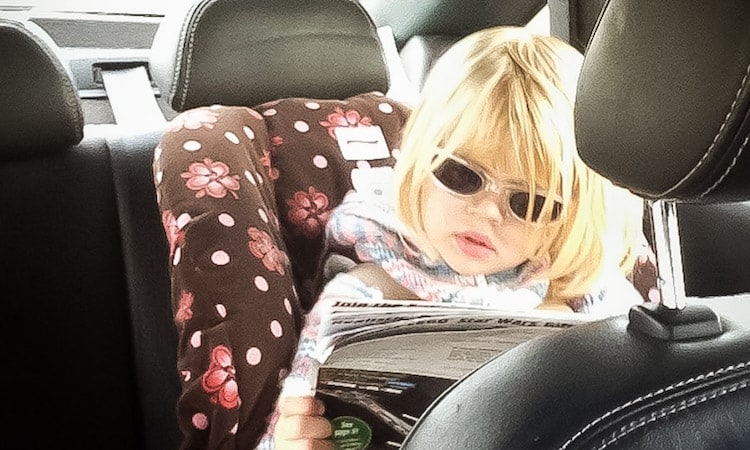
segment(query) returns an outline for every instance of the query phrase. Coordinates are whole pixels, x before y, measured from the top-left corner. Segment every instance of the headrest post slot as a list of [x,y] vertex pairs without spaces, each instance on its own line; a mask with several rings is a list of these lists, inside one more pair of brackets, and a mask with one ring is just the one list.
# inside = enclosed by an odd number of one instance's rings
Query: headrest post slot
[[672,309],[683,309],[686,304],[685,287],[679,233],[676,202],[664,200],[653,200],[649,202],[654,220],[654,237],[660,283],[661,303],[665,306]]

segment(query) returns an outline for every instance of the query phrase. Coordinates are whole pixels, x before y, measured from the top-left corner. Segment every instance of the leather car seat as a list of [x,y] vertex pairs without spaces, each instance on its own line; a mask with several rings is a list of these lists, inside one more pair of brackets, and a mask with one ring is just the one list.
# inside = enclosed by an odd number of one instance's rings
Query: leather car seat
[[[750,277],[745,267],[746,256],[750,251],[750,223],[747,219],[750,208],[750,201],[679,202],[675,209],[677,224],[672,231],[678,236],[681,247],[682,273],[677,275],[684,281],[685,295],[701,297],[724,296],[750,292]],[[551,34],[568,42],[580,51],[585,52],[594,28],[607,0],[549,0]],[[652,230],[654,225],[660,225],[658,219],[654,224],[651,211],[647,209],[643,229]],[[654,236],[648,235],[652,242]]]
[[[129,287],[147,290],[152,286],[129,277],[124,262],[124,249],[111,154],[105,138],[85,135],[79,98],[51,40],[45,40],[20,22],[0,20],[0,176],[3,180],[0,196],[0,269],[5,310],[3,324],[6,337],[7,399],[6,441],[19,448],[52,448],[62,446],[119,449],[176,447],[177,423],[172,414],[176,381],[158,372],[164,358],[171,369],[174,365],[175,334],[168,321],[159,325],[159,300],[139,306]],[[152,257],[158,258],[163,242],[149,242]],[[169,282],[165,274],[160,281],[157,271],[149,274],[156,284]],[[137,311],[149,317],[150,323],[139,322]],[[157,326],[158,344],[148,335]],[[148,179],[132,181],[150,187],[150,171]],[[142,337],[150,338],[144,349]]]

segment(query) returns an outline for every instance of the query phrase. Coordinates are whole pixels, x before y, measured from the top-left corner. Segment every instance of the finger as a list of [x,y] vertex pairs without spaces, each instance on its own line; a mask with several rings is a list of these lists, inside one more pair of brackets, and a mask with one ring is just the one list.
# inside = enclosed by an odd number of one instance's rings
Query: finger
[[278,408],[280,414],[288,416],[296,415],[319,416],[323,415],[325,409],[322,401],[314,397],[280,397]]
[[318,416],[294,415],[292,416],[281,416],[276,424],[274,432],[277,438],[283,440],[312,439],[327,439],[332,433],[332,428],[330,423],[325,417]]
[[299,440],[275,440],[275,450],[334,450],[333,442],[329,440],[313,440],[309,439]]

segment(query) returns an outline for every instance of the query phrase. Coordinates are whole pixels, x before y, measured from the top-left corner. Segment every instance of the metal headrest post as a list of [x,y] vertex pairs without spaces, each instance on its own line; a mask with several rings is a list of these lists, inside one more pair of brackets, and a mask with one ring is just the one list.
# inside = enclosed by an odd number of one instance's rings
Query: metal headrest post
[[650,200],[649,204],[654,222],[654,232],[655,250],[657,258],[660,291],[662,304],[671,309],[683,309],[686,305],[686,295],[679,232],[676,202],[665,200]]
[[648,200],[654,223],[654,241],[658,267],[659,283],[661,303],[649,303],[633,306],[629,312],[629,330],[645,334],[658,339],[668,341],[678,341],[708,338],[722,334],[724,329],[721,319],[709,306],[700,304],[687,304],[678,222],[676,200]]

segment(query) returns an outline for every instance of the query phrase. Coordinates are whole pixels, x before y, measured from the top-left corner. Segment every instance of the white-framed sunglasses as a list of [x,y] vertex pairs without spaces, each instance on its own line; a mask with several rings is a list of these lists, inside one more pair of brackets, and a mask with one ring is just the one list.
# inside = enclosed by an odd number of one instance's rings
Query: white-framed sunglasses
[[[518,220],[525,222],[531,208],[529,217],[531,222],[537,222],[541,215],[546,196],[543,192],[535,194],[532,202],[530,193],[512,185],[498,185],[482,170],[474,167],[469,163],[454,156],[449,156],[436,167],[431,173],[438,184],[453,194],[460,197],[470,197],[484,191],[492,192],[501,196],[503,200],[501,204],[504,208],[503,214],[506,218],[509,215]],[[550,218],[554,221],[558,219],[562,210],[562,203],[557,200],[553,200]]]

